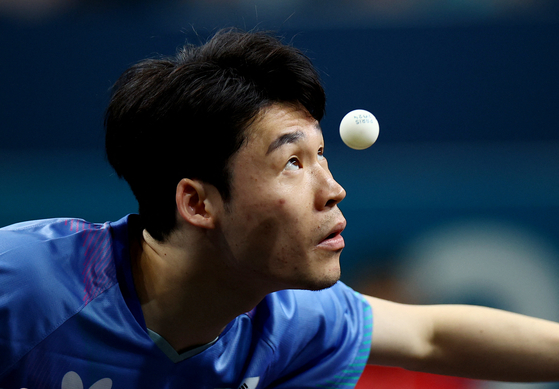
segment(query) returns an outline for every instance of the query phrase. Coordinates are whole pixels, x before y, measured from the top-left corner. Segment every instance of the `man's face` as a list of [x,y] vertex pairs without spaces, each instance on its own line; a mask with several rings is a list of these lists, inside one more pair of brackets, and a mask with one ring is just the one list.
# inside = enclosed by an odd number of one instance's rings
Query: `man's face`
[[219,224],[229,255],[229,268],[239,270],[253,280],[257,280],[275,290],[290,288],[321,289],[333,285],[340,277],[339,256],[345,244],[340,234],[345,226],[345,220],[337,205],[345,196],[345,190],[333,179],[323,155],[324,141],[317,121],[303,108],[285,104],[275,104],[263,111],[248,130],[247,140],[231,161],[231,197],[224,209]]

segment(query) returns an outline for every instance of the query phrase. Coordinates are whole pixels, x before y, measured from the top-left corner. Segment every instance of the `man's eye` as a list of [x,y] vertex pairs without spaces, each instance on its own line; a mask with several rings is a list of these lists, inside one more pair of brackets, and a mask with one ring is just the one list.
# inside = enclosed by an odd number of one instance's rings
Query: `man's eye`
[[301,166],[300,162],[297,158],[293,157],[294,158],[288,159],[290,160],[286,163],[285,170],[296,170],[301,168]]

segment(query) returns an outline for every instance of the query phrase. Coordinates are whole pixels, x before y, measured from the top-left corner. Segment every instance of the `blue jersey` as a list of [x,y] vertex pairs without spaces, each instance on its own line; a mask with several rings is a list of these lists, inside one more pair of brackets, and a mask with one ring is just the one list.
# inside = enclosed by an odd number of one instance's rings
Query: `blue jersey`
[[133,283],[130,264],[128,236],[131,215],[113,223],[95,224],[75,219],[53,219],[21,223],[0,229],[0,389],[40,388],[73,389],[122,389],[207,388],[211,389],[310,388],[352,388],[357,382],[369,354],[372,326],[371,308],[363,297],[341,283],[321,291],[284,290],[268,295],[257,307],[229,323],[217,340],[203,350],[174,358],[146,327]]

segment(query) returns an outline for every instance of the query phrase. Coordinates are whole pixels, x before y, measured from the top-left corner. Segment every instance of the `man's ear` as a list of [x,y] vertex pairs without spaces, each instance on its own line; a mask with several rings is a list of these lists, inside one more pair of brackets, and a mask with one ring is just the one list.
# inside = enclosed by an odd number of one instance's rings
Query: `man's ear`
[[176,202],[178,213],[184,220],[192,225],[203,228],[212,229],[216,226],[216,216],[217,204],[213,204],[222,199],[218,193],[217,189],[211,185],[200,181],[184,178],[178,183],[176,191]]

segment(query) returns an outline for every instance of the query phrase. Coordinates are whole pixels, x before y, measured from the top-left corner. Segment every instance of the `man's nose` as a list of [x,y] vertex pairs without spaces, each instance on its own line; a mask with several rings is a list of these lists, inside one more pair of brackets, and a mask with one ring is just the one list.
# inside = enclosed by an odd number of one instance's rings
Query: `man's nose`
[[343,200],[346,196],[346,192],[344,188],[334,179],[332,175],[329,171],[325,169],[322,173],[323,178],[319,183],[318,193],[317,198],[317,206],[319,209],[328,208],[332,208]]

